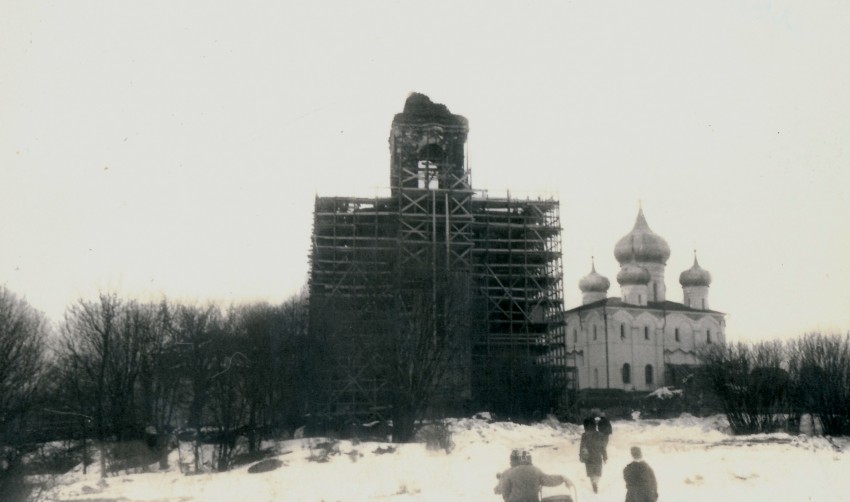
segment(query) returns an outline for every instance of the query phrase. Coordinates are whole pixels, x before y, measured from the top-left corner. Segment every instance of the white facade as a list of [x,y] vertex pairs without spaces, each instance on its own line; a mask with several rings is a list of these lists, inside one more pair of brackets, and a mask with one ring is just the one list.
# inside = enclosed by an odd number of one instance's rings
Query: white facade
[[654,306],[652,301],[647,307],[626,304],[618,298],[610,298],[599,302],[568,311],[566,315],[567,352],[570,365],[575,368],[577,389],[598,388],[649,391],[672,383],[666,370],[667,366],[697,365],[696,350],[705,344],[725,342],[725,322],[723,313],[691,309],[673,302],[663,302],[664,307]]

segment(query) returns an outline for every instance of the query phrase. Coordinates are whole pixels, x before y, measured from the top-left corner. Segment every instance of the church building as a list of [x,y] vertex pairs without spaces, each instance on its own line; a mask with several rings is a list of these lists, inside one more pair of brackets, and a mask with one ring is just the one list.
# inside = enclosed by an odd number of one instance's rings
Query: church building
[[619,389],[627,391],[651,391],[659,387],[680,385],[692,366],[699,364],[697,352],[702,345],[725,342],[725,314],[710,309],[708,295],[712,275],[700,267],[695,254],[693,266],[678,276],[683,293],[683,303],[668,301],[665,280],[665,266],[671,252],[667,242],[652,231],[640,208],[633,230],[618,241],[613,252],[621,268],[616,277],[621,289],[621,298],[606,296],[611,281],[597,272],[593,263],[589,274],[578,281],[582,295],[582,306],[565,311],[567,366],[570,385],[574,390],[597,389]]

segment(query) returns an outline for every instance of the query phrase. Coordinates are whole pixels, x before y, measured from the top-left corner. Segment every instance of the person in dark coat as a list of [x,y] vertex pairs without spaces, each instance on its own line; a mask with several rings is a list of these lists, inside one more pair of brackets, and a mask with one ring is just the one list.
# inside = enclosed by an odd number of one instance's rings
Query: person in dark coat
[[540,469],[532,464],[531,455],[526,451],[519,452],[518,465],[509,469],[499,477],[499,483],[494,492],[502,495],[506,502],[539,502],[539,494],[542,486],[556,486],[563,483],[570,489],[574,486],[566,476],[546,474]]
[[586,472],[591,481],[594,493],[598,493],[598,483],[602,474],[602,465],[607,459],[607,454],[604,444],[604,435],[596,429],[595,421],[591,418],[588,418],[583,421],[584,432],[581,437],[579,448],[579,460],[585,464]]
[[631,450],[633,461],[626,466],[623,472],[627,491],[625,502],[655,502],[658,498],[657,484],[654,472],[650,466],[643,459],[642,452],[639,447],[632,447]]
[[597,430],[604,435],[604,446],[607,453],[607,447],[609,439],[613,432],[612,426],[609,420],[606,416],[604,412],[597,408],[591,409],[591,415],[596,425]]

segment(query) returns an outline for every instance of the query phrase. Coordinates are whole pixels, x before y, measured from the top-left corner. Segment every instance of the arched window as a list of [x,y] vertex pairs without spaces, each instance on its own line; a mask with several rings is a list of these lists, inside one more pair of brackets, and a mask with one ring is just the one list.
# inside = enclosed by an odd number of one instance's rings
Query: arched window
[[646,384],[652,384],[653,382],[653,366],[651,365],[646,365],[645,370],[645,378]]
[[578,330],[574,329],[573,334],[574,344],[577,344],[577,331]]
[[622,340],[625,340],[626,336],[625,331],[625,326],[626,325],[622,324],[620,326],[620,335]]
[[622,368],[622,379],[624,384],[628,384],[631,383],[631,369],[629,364],[625,363]]
[[708,328],[706,331],[706,341],[709,345],[710,344],[712,343],[711,334],[710,330]]
[[680,342],[680,335],[679,328],[675,328],[674,334],[675,340],[676,342]]
[[597,340],[597,327],[595,324],[593,327],[593,339],[594,341]]
[[644,327],[644,332],[645,340],[649,340],[650,338],[649,333],[649,329],[648,327]]

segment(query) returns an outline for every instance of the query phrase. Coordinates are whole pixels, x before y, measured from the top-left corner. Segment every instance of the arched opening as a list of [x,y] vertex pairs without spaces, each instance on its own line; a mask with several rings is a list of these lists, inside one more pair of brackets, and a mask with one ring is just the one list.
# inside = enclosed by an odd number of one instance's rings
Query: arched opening
[[426,160],[422,160],[418,162],[417,171],[417,188],[422,189],[428,189],[430,190],[439,188],[439,172],[438,165]]
[[426,145],[419,149],[418,156],[419,160],[417,166],[417,187],[421,189],[436,189],[440,188],[440,167],[444,162],[445,158],[445,154],[442,148],[436,144],[432,143]]
[[645,368],[645,380],[646,384],[650,385],[653,384],[653,366],[648,364]]
[[622,368],[622,378],[623,384],[630,384],[631,382],[631,371],[630,364],[626,363],[625,363]]

